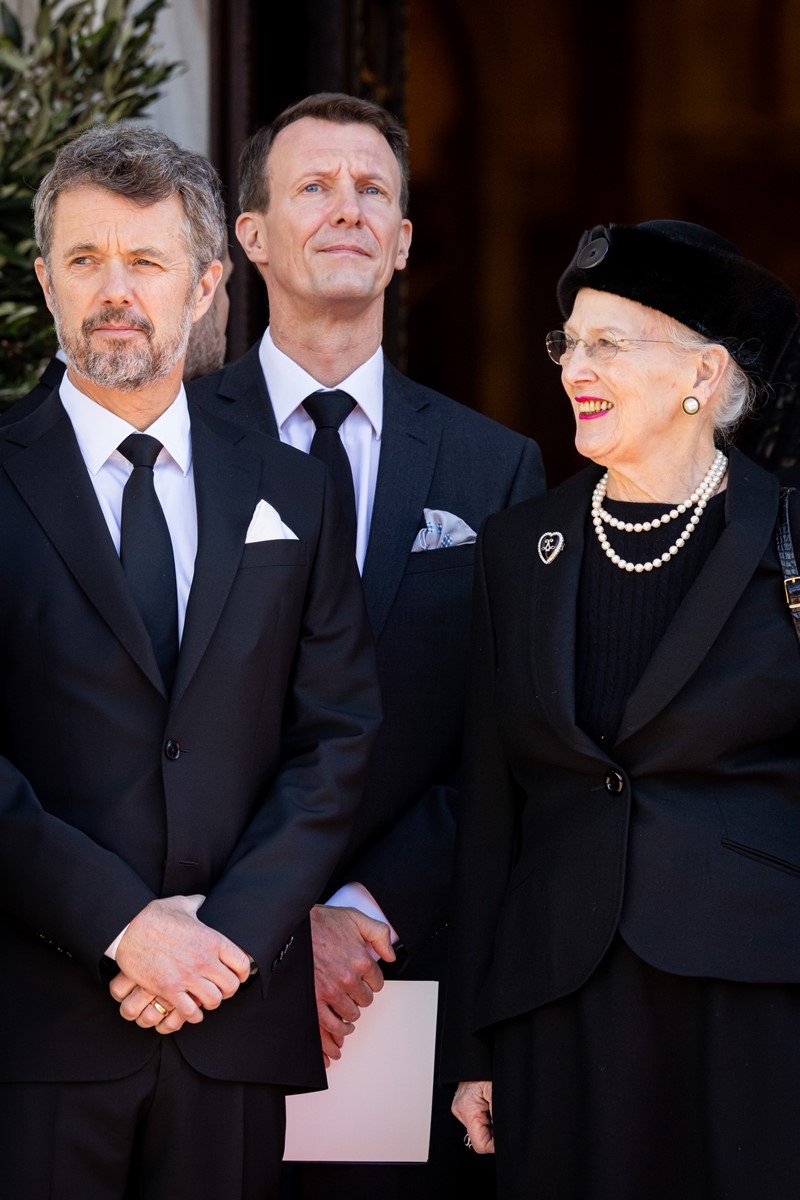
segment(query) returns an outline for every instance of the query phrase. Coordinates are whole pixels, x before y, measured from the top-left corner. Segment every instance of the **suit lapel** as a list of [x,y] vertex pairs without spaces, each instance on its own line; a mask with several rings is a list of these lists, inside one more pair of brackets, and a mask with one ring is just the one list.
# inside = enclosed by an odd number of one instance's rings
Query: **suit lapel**
[[219,424],[194,405],[189,405],[192,421],[192,451],[198,526],[198,548],[172,698],[174,703],[179,700],[198,667],[222,613],[241,559],[247,529],[259,496],[261,466],[259,458],[243,453],[238,443],[247,436],[245,430],[229,424]]
[[[599,753],[596,743],[576,725],[576,608],[584,546],[585,526],[591,489],[602,471],[596,467],[589,467],[537,503],[537,523],[530,531],[529,553],[533,562],[533,585],[530,590],[531,600],[529,643],[536,689],[547,718],[560,737],[581,753]],[[551,563],[543,563],[538,552],[539,540],[545,533],[562,533],[565,547]]]
[[200,406],[208,409],[215,415],[247,427],[256,429],[274,438],[279,436],[273,409],[266,385],[259,356],[259,342],[240,359],[223,370],[215,393],[209,396],[204,379],[188,386],[186,394]]
[[127,651],[158,690],[164,695],[163,684],[150,639],[132,597],[69,420],[57,395],[53,393],[27,420],[10,426],[4,439],[25,449],[5,462],[5,470],[79,585]]
[[441,420],[431,408],[427,399],[386,360],[384,366],[384,401],[382,442],[369,539],[363,574],[363,580],[367,609],[374,637],[379,636],[406,569],[414,538],[423,524],[423,509],[430,493],[442,431]]
[[726,524],[722,534],[674,617],[625,708],[617,741],[618,745],[640,729],[664,708],[697,669],[740,599],[760,560],[773,533],[776,519],[779,485],[776,479],[753,464],[735,449],[731,449],[726,505]]
[[60,359],[54,356],[49,361],[40,378],[39,383],[51,390],[59,387],[63,378],[66,368],[66,364]]

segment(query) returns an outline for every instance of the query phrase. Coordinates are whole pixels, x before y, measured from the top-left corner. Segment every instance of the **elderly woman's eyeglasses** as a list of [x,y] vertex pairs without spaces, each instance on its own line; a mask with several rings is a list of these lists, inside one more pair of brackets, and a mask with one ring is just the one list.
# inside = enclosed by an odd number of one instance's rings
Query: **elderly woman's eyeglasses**
[[669,344],[665,341],[657,339],[629,338],[615,338],[611,333],[595,340],[577,339],[561,330],[555,330],[547,334],[546,345],[548,355],[556,365],[562,366],[569,362],[577,346],[582,343],[587,357],[596,359],[598,363],[604,364],[613,360],[620,349],[625,350],[628,345],[645,344]]

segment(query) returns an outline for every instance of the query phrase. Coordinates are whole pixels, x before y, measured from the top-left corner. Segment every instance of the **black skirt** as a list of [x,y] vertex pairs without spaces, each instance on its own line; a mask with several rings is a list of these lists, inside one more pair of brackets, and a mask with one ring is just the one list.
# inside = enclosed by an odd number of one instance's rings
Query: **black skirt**
[[494,1126],[499,1200],[732,1200],[796,1200],[800,1195],[800,987],[679,977],[658,970],[640,960],[618,936],[597,971],[577,993],[496,1027],[494,1043]]

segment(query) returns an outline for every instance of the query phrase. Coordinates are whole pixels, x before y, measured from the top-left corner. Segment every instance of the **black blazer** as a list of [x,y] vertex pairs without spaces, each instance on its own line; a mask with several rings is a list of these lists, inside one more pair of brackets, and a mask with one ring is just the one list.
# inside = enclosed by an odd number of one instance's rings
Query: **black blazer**
[[54,355],[49,361],[43,371],[39,380],[28,393],[17,401],[9,408],[0,414],[0,428],[24,418],[36,409],[42,402],[48,398],[53,390],[59,387],[66,369],[66,364]]
[[[445,1073],[448,1078],[490,1078],[488,1049],[474,1033],[578,989],[597,967],[618,928],[636,954],[666,972],[749,981],[800,981],[800,653],[787,607],[774,539],[779,487],[776,480],[732,449],[724,531],[679,609],[627,704],[615,746],[603,750],[575,724],[575,606],[591,492],[601,470],[593,466],[550,493],[489,520],[479,545],[471,693],[457,870],[456,930]],[[536,543],[547,531],[564,533],[565,550],[548,566],[539,559]]]
[[[29,416],[0,433],[0,824],[0,1077],[10,1080],[99,1079],[120,1077],[138,1069],[158,1045],[155,1036],[123,1021],[108,991],[103,949],[152,897],[201,892],[208,896],[199,916],[254,956],[261,973],[218,1010],[173,1035],[186,1059],[204,1075],[297,1087],[324,1086],[306,915],[344,847],[379,715],[374,656],[356,569],[350,567],[321,465],[267,438],[193,411],[192,446],[198,519],[198,549],[174,688],[166,697],[149,639],[133,602],[67,416],[55,393]],[[273,504],[298,539],[245,544],[246,531],[259,498]]]
[[[437,978],[439,940],[430,942],[447,922],[454,832],[453,804],[461,741],[474,545],[410,554],[426,506],[453,512],[477,530],[487,515],[539,492],[545,484],[540,452],[533,442],[427,388],[412,382],[386,362],[384,374],[384,425],[375,500],[363,578],[368,614],[375,639],[385,717],[371,762],[365,799],[358,811],[345,855],[322,894],[325,898],[342,883],[354,879],[368,887],[394,924],[409,954],[431,942],[431,954],[417,959],[417,974]],[[189,393],[209,410],[277,436],[278,430],[255,346],[238,362],[189,386]]]

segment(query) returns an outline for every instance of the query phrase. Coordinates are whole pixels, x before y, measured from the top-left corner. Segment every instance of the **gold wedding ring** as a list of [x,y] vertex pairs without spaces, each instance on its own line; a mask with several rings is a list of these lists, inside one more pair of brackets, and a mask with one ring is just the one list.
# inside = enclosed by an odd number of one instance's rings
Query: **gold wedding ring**
[[160,1013],[162,1017],[166,1017],[170,1011],[162,1005],[155,996],[149,1003]]

